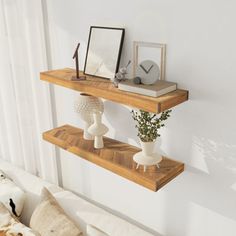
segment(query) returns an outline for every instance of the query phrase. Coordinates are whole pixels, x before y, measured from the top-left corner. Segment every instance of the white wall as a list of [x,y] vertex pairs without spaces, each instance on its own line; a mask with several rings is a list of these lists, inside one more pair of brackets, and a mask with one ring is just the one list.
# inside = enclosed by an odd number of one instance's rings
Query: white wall
[[[61,151],[62,178],[64,187],[72,190],[127,216],[161,234],[171,236],[223,236],[236,236],[236,114],[235,107],[236,95],[235,91],[236,33],[235,27],[236,17],[235,11],[236,3],[232,0],[132,0],[128,1],[122,0],[117,1],[107,0],[94,1],[84,0],[50,0],[48,5],[53,63],[53,68],[73,67],[72,54],[78,40],[82,43],[80,54],[82,62],[84,58],[90,25],[117,26],[126,28],[125,43],[122,60],[124,65],[131,56],[132,41],[137,40],[166,43],[168,47],[167,60],[167,76],[168,80],[177,82],[181,88],[190,89],[190,101],[176,107],[173,112],[166,129],[162,130],[161,150],[169,157],[185,162],[187,167],[185,172],[156,193],[148,190],[65,152]],[[110,128],[109,136],[137,145],[136,133],[128,108],[109,102],[105,102],[105,119]],[[69,123],[82,127],[82,123],[77,117],[73,110],[73,103],[77,93],[67,89],[56,87],[55,91],[58,125]]]

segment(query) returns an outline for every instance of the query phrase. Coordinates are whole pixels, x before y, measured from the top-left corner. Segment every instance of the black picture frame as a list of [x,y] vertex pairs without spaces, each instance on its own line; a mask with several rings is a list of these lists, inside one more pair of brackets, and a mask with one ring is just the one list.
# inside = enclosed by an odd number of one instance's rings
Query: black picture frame
[[[124,42],[125,30],[124,28],[107,27],[97,26],[91,26],[90,29],[88,40],[86,55],[84,67],[84,74],[86,75],[90,75],[101,78],[108,79],[112,79],[118,71],[119,69],[120,62],[123,45]],[[115,39],[119,41],[115,43],[118,44],[114,46],[116,46],[117,56],[116,58],[113,58],[114,62],[112,65],[112,70],[108,73],[103,73],[102,71],[98,73],[97,70],[92,73],[91,72],[91,68],[96,68],[91,66],[90,67],[91,63],[91,47],[92,47],[96,46],[90,44],[95,44],[95,42],[91,42],[92,37],[96,37],[93,35],[96,29],[96,32],[101,31],[102,34],[102,31],[110,30],[110,33],[115,33],[116,31],[120,31],[120,39]],[[96,53],[94,57],[98,56],[97,57],[101,60],[103,60],[102,56],[100,55],[96,55]],[[104,43],[104,45],[100,46],[105,48],[102,50],[106,50],[106,44]],[[104,62],[104,67],[106,67],[105,63]],[[89,62],[90,64],[88,67]]]

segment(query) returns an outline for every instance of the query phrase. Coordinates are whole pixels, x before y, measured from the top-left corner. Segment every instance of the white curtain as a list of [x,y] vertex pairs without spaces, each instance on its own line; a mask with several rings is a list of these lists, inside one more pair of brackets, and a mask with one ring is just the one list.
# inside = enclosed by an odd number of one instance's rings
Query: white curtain
[[39,80],[39,73],[48,69],[47,62],[44,25],[42,4],[40,0],[0,0],[0,158],[4,159],[23,168],[27,171],[40,176],[45,179],[55,183],[57,182],[57,172],[54,147],[42,140],[42,132],[52,128],[52,114],[49,85]]

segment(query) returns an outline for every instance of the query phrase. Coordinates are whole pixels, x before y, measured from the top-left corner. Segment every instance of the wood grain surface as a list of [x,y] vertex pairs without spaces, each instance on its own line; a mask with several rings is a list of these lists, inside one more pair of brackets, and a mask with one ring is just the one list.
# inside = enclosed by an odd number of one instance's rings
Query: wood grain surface
[[[86,75],[87,80],[81,81],[71,81],[72,76],[75,76],[76,72],[72,69],[67,68],[63,69],[44,72],[40,73],[40,79],[54,84],[75,90],[89,94],[98,97],[106,99],[111,101],[147,111],[155,113],[159,113],[163,111],[171,108],[175,106],[188,100],[188,91],[184,90],[177,89],[177,90],[156,98],[123,91],[119,90],[120,89],[114,87],[112,83],[108,80],[92,76]],[[79,75],[83,75],[82,71]]]
[[108,138],[104,137],[104,143],[105,147],[102,149],[95,149],[93,145],[93,141],[83,140],[83,132],[81,129],[68,125],[64,125],[64,126],[57,128],[51,130],[43,133],[43,139],[64,149],[82,158],[108,170],[134,182],[147,188],[154,191],[158,190],[182,172],[184,171],[184,164],[165,157],[164,156],[159,169],[155,166],[148,167],[146,172],[143,171],[143,167],[136,170],[136,165],[133,160],[133,155],[141,150],[139,148]]

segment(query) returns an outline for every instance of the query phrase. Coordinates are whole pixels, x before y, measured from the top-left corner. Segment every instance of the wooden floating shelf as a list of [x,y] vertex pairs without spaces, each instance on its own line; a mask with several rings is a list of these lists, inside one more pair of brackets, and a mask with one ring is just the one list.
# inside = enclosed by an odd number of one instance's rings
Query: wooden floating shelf
[[104,143],[105,147],[102,149],[95,149],[93,145],[93,141],[83,140],[83,130],[69,125],[64,125],[64,126],[57,128],[51,130],[43,133],[43,139],[64,149],[82,158],[108,170],[134,182],[147,188],[154,191],[158,190],[182,172],[184,171],[184,164],[165,157],[164,156],[159,169],[155,166],[148,167],[145,173],[142,168],[136,169],[136,165],[132,158],[134,154],[140,151],[139,148],[108,138],[104,137]]
[[141,109],[147,111],[155,113],[159,113],[171,108],[175,106],[188,100],[188,91],[184,90],[177,89],[177,90],[156,98],[123,91],[120,90],[114,87],[112,83],[108,80],[92,76],[86,76],[88,80],[82,81],[71,81],[71,77],[76,74],[74,69],[65,68],[67,69],[63,69],[50,71],[40,73],[41,80],[82,92],[98,97],[102,98],[118,103]]

